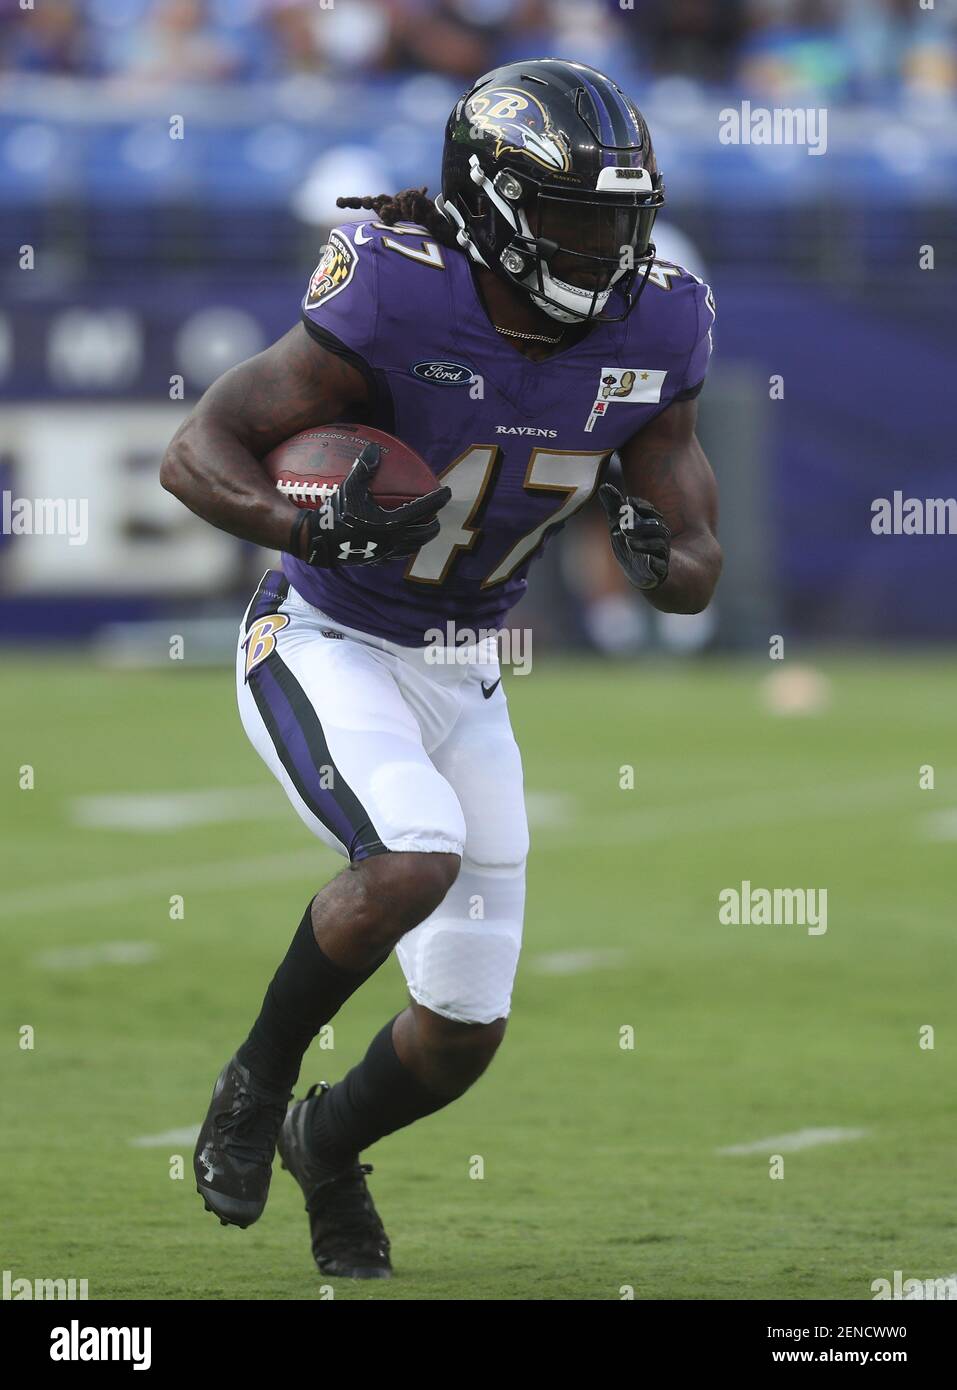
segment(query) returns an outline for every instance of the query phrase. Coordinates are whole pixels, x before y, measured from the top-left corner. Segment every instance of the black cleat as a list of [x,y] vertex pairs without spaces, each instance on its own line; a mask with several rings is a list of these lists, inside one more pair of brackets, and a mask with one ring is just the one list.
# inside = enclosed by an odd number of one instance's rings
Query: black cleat
[[194,1154],[194,1170],[198,1191],[204,1199],[206,1209],[219,1217],[222,1224],[246,1228],[258,1219],[266,1205],[277,1138],[292,1092],[271,1088],[260,1082],[234,1057],[225,1066],[217,1081],[207,1115],[200,1132]]
[[314,1106],[321,1104],[324,1095],[330,1088],[326,1082],[309,1088],[306,1098],[290,1107],[277,1141],[282,1167],[290,1172],[299,1184],[306,1199],[306,1211],[309,1216],[312,1252],[320,1273],[327,1276],[357,1278],[391,1278],[390,1244],[366,1184],[365,1175],[373,1171],[372,1164],[360,1164],[357,1159],[343,1168],[325,1163],[310,1144]]

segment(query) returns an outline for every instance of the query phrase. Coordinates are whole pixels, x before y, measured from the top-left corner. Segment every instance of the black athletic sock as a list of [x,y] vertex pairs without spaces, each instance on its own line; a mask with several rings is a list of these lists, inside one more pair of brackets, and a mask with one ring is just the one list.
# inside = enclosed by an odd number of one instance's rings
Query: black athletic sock
[[306,1049],[325,1023],[331,1020],[346,1000],[380,967],[391,951],[363,971],[349,970],[333,962],[317,944],[312,930],[310,902],[286,955],[268,987],[259,1016],[237,1054],[238,1060],[256,1076],[275,1087],[289,1089],[295,1084]]
[[364,1058],[333,1086],[315,1108],[312,1136],[323,1157],[332,1166],[345,1165],[354,1160],[359,1153],[377,1140],[447,1105],[454,1097],[441,1096],[427,1089],[399,1059],[392,1040],[393,1018],[373,1039]]

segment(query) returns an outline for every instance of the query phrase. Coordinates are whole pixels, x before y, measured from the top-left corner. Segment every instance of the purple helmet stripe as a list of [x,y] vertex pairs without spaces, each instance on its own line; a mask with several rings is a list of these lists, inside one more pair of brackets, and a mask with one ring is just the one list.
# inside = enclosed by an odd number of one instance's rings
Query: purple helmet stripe
[[[621,126],[625,134],[617,143],[622,144],[632,144],[641,138],[635,115],[633,106],[619,89],[612,87],[611,98],[617,109]],[[646,163],[646,150],[642,144],[641,149],[634,149],[624,156],[630,165],[637,167],[644,167]]]
[[[616,143],[610,114],[600,94],[594,84],[582,73],[580,77],[581,82],[590,97],[599,122],[599,137],[603,145],[612,145]],[[618,162],[615,152],[611,150],[603,150],[602,155],[602,167],[610,167]]]

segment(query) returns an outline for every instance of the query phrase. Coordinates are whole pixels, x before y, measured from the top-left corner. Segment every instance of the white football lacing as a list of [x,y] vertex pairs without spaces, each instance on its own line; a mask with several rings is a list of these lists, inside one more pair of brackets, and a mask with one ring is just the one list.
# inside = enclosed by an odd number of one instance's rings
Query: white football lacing
[[280,493],[294,502],[309,502],[320,503],[328,500],[334,495],[338,488],[338,484],[297,481],[279,481],[276,485]]

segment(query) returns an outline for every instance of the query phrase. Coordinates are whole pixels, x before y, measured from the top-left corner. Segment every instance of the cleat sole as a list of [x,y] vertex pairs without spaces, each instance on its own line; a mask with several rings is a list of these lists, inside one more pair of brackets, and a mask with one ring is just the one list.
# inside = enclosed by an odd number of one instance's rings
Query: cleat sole
[[241,1229],[246,1229],[256,1221],[261,1213],[255,1215],[248,1219],[238,1220],[227,1216],[211,1204],[205,1192],[197,1186],[197,1191],[203,1198],[205,1210],[217,1217],[223,1226],[235,1226]]

